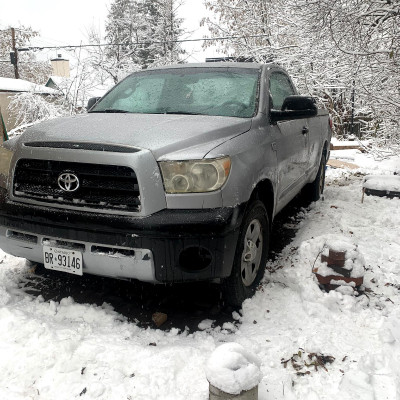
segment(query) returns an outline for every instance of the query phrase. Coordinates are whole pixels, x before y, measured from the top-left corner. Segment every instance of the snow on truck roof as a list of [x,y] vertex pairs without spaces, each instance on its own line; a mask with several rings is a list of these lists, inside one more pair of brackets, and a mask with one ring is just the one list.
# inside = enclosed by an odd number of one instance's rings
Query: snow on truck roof
[[174,69],[198,68],[235,68],[254,69],[258,69],[265,65],[271,65],[269,64],[265,64],[246,62],[209,62],[207,63],[198,63],[178,64],[156,67],[152,68],[148,68],[148,70]]
[[43,85],[39,85],[29,81],[21,79],[17,79],[0,77],[0,92],[32,92],[36,94],[58,94],[58,91]]

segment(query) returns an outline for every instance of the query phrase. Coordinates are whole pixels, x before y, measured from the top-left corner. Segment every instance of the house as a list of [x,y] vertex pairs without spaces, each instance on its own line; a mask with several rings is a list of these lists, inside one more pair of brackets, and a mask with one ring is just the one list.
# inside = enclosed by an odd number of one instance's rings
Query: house
[[1,111],[7,131],[12,130],[16,125],[16,117],[7,109],[14,95],[25,92],[29,92],[42,96],[60,95],[58,91],[49,87],[43,85],[39,85],[22,79],[16,79],[0,77],[0,107]]

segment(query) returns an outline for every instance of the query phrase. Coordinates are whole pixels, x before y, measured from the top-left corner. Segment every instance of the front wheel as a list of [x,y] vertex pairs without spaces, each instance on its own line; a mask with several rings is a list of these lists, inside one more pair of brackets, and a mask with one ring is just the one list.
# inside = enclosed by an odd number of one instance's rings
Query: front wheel
[[253,295],[264,274],[267,257],[269,244],[269,224],[266,210],[262,202],[258,200],[250,205],[245,215],[241,226],[231,275],[222,281],[222,287],[224,298],[226,303],[234,307],[240,307],[243,301]]

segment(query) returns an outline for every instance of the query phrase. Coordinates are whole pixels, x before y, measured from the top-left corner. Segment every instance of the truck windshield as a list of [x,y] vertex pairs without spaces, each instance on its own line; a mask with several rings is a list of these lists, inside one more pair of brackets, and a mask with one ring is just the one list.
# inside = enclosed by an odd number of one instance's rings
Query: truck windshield
[[174,69],[144,71],[132,74],[118,84],[92,108],[90,112],[142,113],[153,114],[182,114],[224,116],[248,118],[253,116],[256,110],[259,76],[259,69],[229,68],[180,68]]

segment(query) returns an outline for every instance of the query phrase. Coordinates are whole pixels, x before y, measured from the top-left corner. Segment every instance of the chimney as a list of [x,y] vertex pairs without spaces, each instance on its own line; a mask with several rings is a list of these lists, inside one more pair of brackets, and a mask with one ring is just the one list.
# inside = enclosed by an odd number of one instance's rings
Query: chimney
[[62,58],[62,54],[58,54],[58,57],[54,59],[51,59],[51,62],[53,70],[53,75],[55,76],[66,77],[70,77],[70,73],[69,60]]

